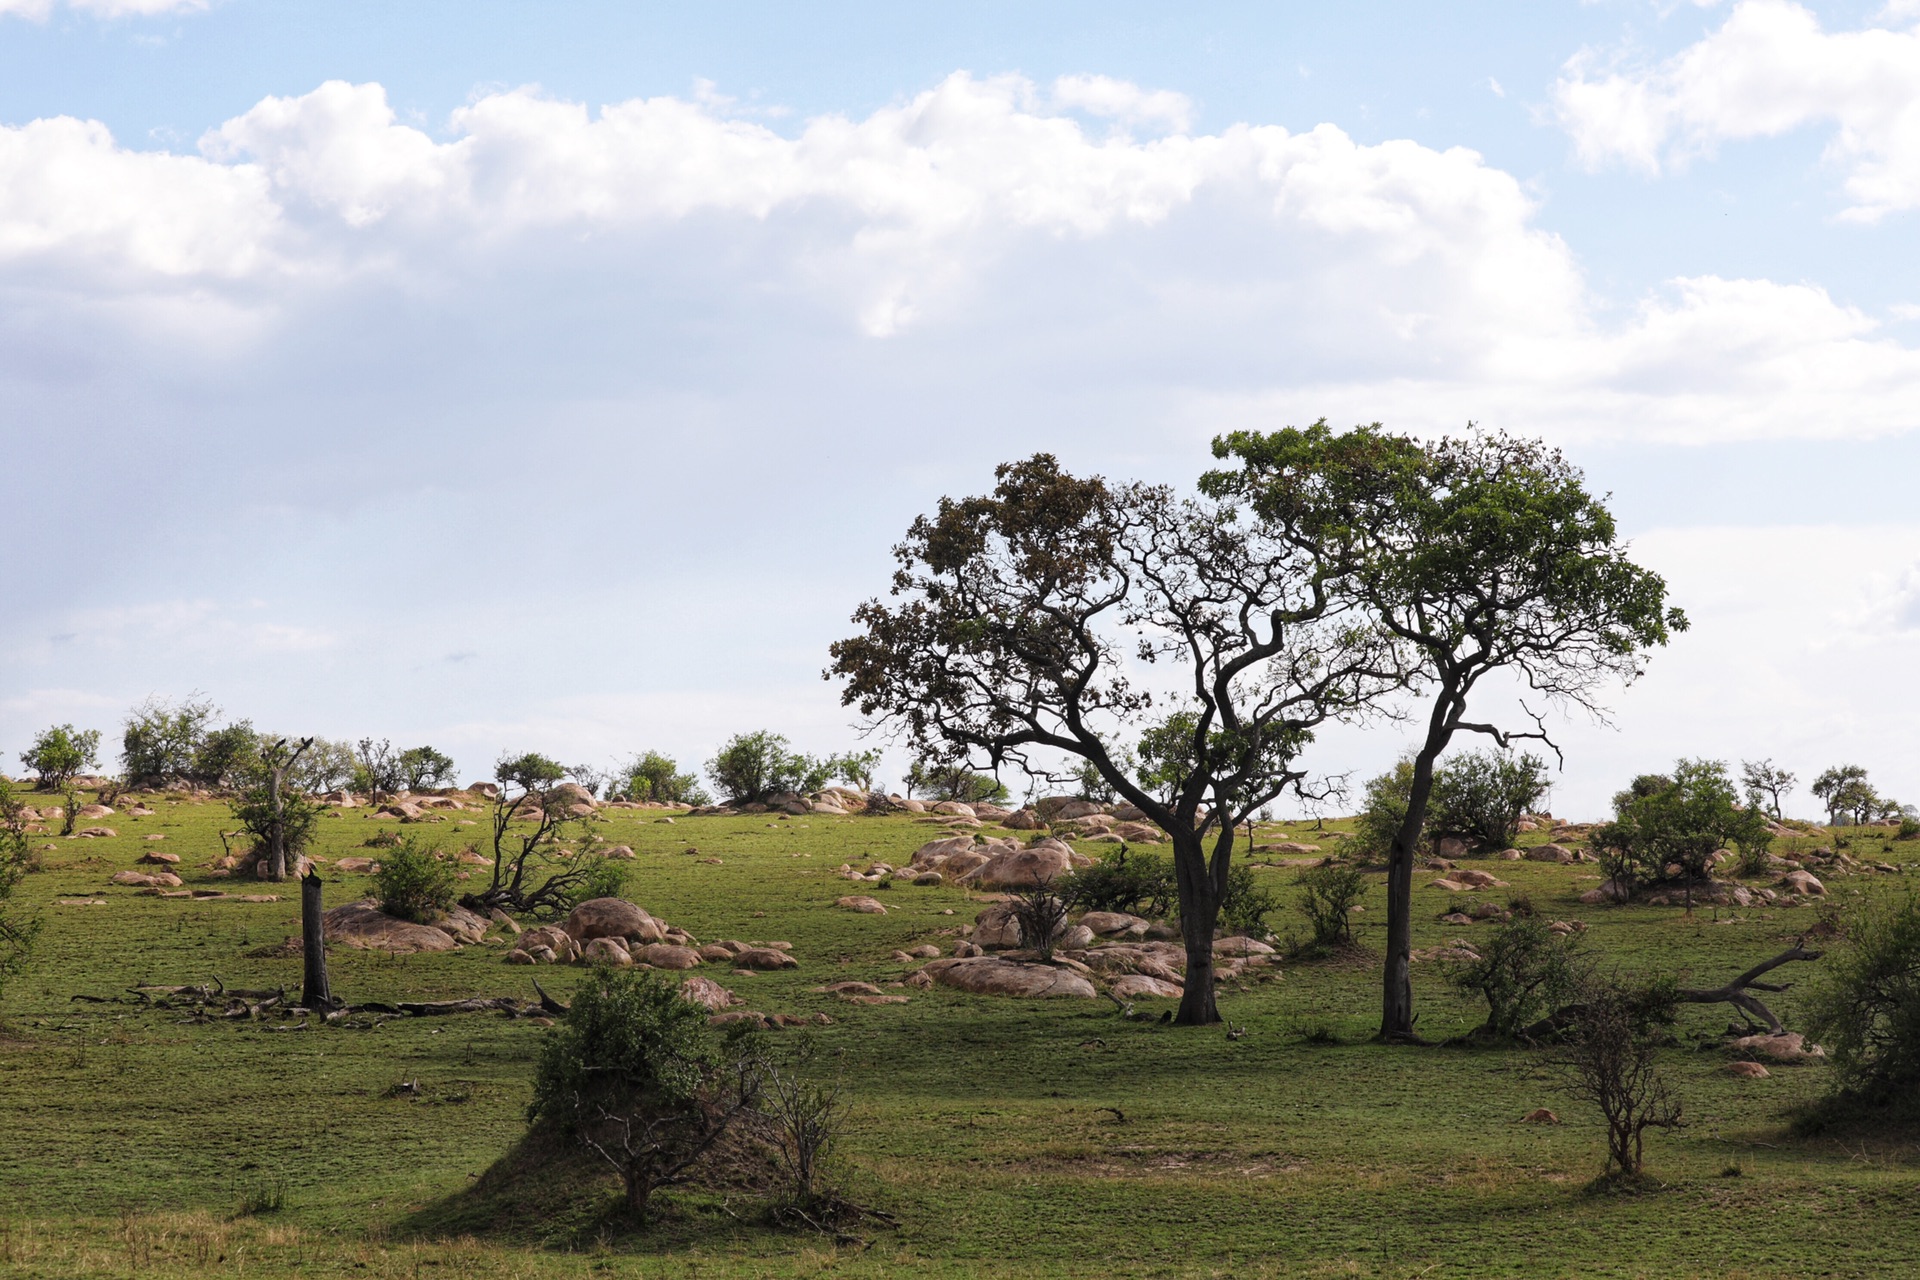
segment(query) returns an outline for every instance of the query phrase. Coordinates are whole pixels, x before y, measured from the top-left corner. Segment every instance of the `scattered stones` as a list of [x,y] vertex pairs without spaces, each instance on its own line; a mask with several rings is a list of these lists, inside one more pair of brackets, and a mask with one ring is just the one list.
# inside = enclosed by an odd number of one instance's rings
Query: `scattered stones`
[[81,838],[109,838],[117,836],[117,830],[104,826],[92,826],[81,829],[74,834]]
[[351,856],[341,858],[333,864],[334,870],[345,873],[360,874],[374,874],[380,870],[380,865],[377,861],[362,857]]
[[836,899],[835,906],[862,914],[886,915],[889,908],[871,896],[853,895]]
[[623,941],[615,937],[597,937],[587,942],[581,949],[581,960],[586,963],[603,963],[625,968],[633,964],[632,957]]
[[1804,870],[1796,870],[1787,872],[1778,882],[1779,887],[1790,893],[1806,896],[1824,896],[1827,891],[1823,883],[1810,873]]
[[1565,865],[1577,861],[1576,855],[1570,850],[1558,844],[1547,843],[1525,851],[1525,855],[1528,861],[1553,863]]
[[523,932],[506,957],[507,963],[567,963],[579,958],[579,945],[564,929],[556,925],[545,925]]
[[171,866],[176,865],[181,861],[180,855],[157,851],[150,851],[137,860],[142,864]]
[[699,953],[691,947],[662,942],[645,945],[629,950],[635,961],[652,965],[656,968],[672,970],[685,970],[699,966],[702,962]]
[[607,937],[630,940],[645,944],[661,942],[665,936],[665,927],[639,906],[619,898],[608,897],[589,900],[578,903],[560,928],[579,943]]
[[1257,940],[1245,937],[1228,937],[1215,940],[1212,950],[1216,956],[1246,957],[1271,955],[1275,953],[1274,947]]
[[1104,937],[1144,937],[1150,922],[1143,918],[1126,913],[1097,911],[1085,913],[1078,922],[1096,935]]
[[769,971],[798,967],[798,961],[784,950],[767,947],[751,947],[740,951],[731,958],[736,967],[752,971]]
[[999,851],[973,871],[959,876],[959,881],[983,889],[1026,889],[1057,882],[1071,875],[1075,867],[1075,852],[1064,843],[1047,837],[1025,848]]
[[144,887],[178,887],[183,883],[180,877],[169,872],[144,873],[131,870],[125,870],[113,874],[109,880],[115,884]]

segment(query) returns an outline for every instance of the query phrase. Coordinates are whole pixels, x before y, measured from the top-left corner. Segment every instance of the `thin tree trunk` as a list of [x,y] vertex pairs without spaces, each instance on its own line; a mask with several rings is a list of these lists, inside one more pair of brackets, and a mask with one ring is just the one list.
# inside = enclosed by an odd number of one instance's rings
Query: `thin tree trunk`
[[[1389,852],[1387,944],[1383,973],[1381,1040],[1390,1043],[1414,1040],[1411,977],[1411,891],[1416,853],[1431,792],[1436,759],[1444,744],[1444,737],[1437,746],[1434,741],[1440,730],[1430,727],[1428,744],[1416,758],[1407,811]],[[1434,726],[1441,723],[1437,705]]]
[[284,881],[287,874],[281,792],[282,770],[275,766],[270,773],[270,797],[273,815],[269,838],[269,876],[275,882]]
[[1182,1000],[1175,1017],[1176,1025],[1212,1025],[1221,1021],[1215,1000],[1213,938],[1219,911],[1219,900],[1201,839],[1197,834],[1186,838],[1176,835],[1174,853],[1180,897],[1180,920],[1186,955]]
[[304,965],[304,986],[302,1002],[308,1008],[327,1009],[333,1005],[327,971],[323,928],[322,883],[315,871],[310,870],[302,881],[302,930]]

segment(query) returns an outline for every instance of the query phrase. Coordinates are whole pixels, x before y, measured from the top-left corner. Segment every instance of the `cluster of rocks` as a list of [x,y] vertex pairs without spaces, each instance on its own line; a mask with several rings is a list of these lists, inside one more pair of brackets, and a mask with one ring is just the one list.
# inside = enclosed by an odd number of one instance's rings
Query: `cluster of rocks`
[[691,935],[621,898],[600,898],[579,904],[562,923],[542,926],[520,933],[505,959],[513,964],[594,963],[684,971],[708,963],[724,964],[735,971],[749,973],[798,967],[787,942],[748,942],[726,939],[704,945]]

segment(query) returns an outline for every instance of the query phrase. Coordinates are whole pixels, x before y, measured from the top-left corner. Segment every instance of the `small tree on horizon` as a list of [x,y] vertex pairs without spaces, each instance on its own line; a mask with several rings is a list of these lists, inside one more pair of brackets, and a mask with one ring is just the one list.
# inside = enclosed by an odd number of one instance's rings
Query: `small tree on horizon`
[[761,803],[774,794],[816,792],[834,776],[830,763],[790,751],[787,737],[765,730],[735,734],[706,766],[709,777],[729,804]]
[[36,789],[46,791],[64,791],[70,779],[97,764],[101,733],[97,730],[79,731],[70,723],[50,727],[37,735],[28,751],[21,754],[20,761],[37,775]]
[[1741,779],[1750,807],[1759,808],[1764,806],[1776,821],[1782,820],[1782,798],[1791,791],[1797,782],[1797,777],[1794,773],[1775,767],[1770,758],[1757,761],[1743,761]]

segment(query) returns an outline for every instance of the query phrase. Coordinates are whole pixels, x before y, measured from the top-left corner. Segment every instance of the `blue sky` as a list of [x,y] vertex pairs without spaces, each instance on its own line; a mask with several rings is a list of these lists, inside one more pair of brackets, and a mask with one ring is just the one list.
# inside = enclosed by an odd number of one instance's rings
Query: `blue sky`
[[[1773,756],[1804,773],[1856,759],[1901,798],[1920,798],[1911,671],[1920,636],[1920,529],[1909,490],[1920,465],[1920,292],[1910,251],[1920,201],[1920,6],[1871,4],[1149,5],[530,5],[0,0],[0,422],[13,474],[13,605],[1,618],[0,750],[54,719],[112,728],[131,701],[199,689],[264,726],[440,744],[474,774],[507,747],[602,762],[653,745],[697,761],[731,731],[768,725],[819,751],[855,738],[818,669],[853,604],[883,585],[890,540],[937,496],[982,488],[994,462],[1042,447],[1106,474],[1189,481],[1215,430],[1328,417],[1443,431],[1471,419],[1551,438],[1585,466],[1700,625],[1615,703],[1614,728],[1569,724],[1559,808],[1592,815],[1624,777],[1682,755]],[[1328,735],[1324,768],[1374,770],[1401,746],[1383,731]]]

